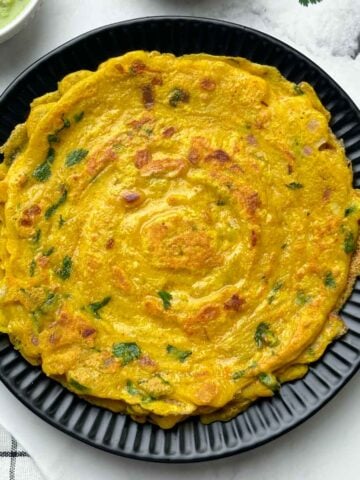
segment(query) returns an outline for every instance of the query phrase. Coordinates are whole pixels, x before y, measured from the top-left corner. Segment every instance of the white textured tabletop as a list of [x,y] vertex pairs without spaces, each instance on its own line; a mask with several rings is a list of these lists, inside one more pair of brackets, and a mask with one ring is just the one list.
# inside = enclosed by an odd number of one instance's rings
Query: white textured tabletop
[[[136,480],[176,480],[184,478],[191,480],[261,480],[267,478],[274,480],[337,480],[341,478],[352,480],[360,478],[359,456],[360,434],[360,379],[359,374],[326,406],[315,416],[288,434],[256,450],[227,459],[191,465],[176,465],[152,464],[120,458],[100,451],[76,441],[43,422],[21,404],[0,383],[0,423],[11,432],[36,461],[46,480]],[[225,19],[253,27],[273,35],[296,47],[318,63],[342,86],[360,107],[360,0],[324,0],[321,4],[306,8],[298,6],[297,0],[67,0],[43,0],[43,6],[35,20],[20,34],[0,46],[0,93],[26,67],[39,57],[71,38],[96,27],[121,20],[152,15],[193,15]]]

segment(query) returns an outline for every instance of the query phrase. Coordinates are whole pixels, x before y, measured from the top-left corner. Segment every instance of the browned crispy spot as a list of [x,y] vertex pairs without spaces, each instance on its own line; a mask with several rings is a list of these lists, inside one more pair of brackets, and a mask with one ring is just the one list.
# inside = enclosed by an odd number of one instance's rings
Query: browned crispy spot
[[323,193],[323,198],[325,201],[329,199],[331,195],[332,191],[330,188],[326,187]]
[[191,148],[188,154],[188,159],[191,164],[195,165],[198,163],[200,156],[200,155],[197,149],[193,148]]
[[33,205],[24,211],[24,214],[27,216],[35,216],[40,214],[41,212],[41,207],[35,204],[36,205]]
[[[66,346],[72,346],[83,342],[83,332],[87,329],[92,328],[86,323],[85,319],[79,316],[73,315],[61,309],[57,314],[56,320],[50,323],[40,334],[40,339],[48,340],[51,345],[50,349],[59,348]],[[87,342],[88,344],[93,345],[94,340],[92,335],[88,335]]]
[[258,145],[257,144],[257,140],[255,136],[251,134],[249,135],[247,135],[246,139],[248,144],[254,146]]
[[170,178],[173,178],[182,174],[186,170],[187,166],[185,161],[181,159],[167,158],[162,158],[164,159],[153,160],[150,162],[145,164],[141,169],[141,176],[145,177],[155,175],[163,175]]
[[96,329],[89,327],[85,327],[81,332],[82,337],[85,338],[86,338],[92,335],[96,332]]
[[256,211],[261,205],[261,202],[259,196],[257,192],[253,192],[253,193],[246,195],[245,198],[246,207],[250,215],[253,215]]
[[240,311],[241,308],[245,302],[245,300],[241,298],[236,294],[233,294],[230,299],[225,302],[224,305],[225,310],[232,310],[237,312]]
[[24,217],[20,219],[20,225],[23,226],[28,227],[33,225],[33,218],[28,217]]
[[203,383],[198,389],[196,393],[196,403],[199,405],[209,405],[214,399],[218,393],[219,389],[217,385],[210,381],[209,382]]
[[112,268],[112,282],[114,286],[127,293],[130,293],[132,287],[130,282],[125,273],[121,268],[120,266],[114,265]]
[[142,88],[142,100],[144,105],[146,109],[149,109],[153,107],[154,103],[154,95],[153,88],[151,84],[147,84],[149,85],[144,85]]
[[138,130],[147,123],[151,121],[151,118],[146,116],[138,120],[133,120],[126,125],[128,125],[137,130]]
[[113,248],[115,243],[115,240],[113,238],[109,238],[111,239],[108,239],[106,243],[105,248],[109,250]]
[[191,336],[194,335],[204,338],[208,338],[206,327],[212,322],[217,319],[220,313],[219,307],[214,305],[207,305],[201,309],[197,315],[188,318],[183,324],[183,328],[187,335]]
[[124,73],[125,70],[124,69],[122,65],[120,64],[115,64],[115,69],[120,73]]
[[41,256],[37,259],[37,263],[41,266],[39,267],[45,268],[47,266],[49,262],[49,258],[46,256]]
[[35,204],[28,208],[23,211],[22,216],[20,219],[20,225],[28,227],[28,226],[32,226],[34,222],[34,217],[40,214],[41,210],[40,206],[39,206]]
[[221,163],[225,163],[229,161],[230,161],[230,156],[224,151],[220,149],[219,149],[209,154],[205,157],[205,160],[215,160]]
[[200,84],[201,88],[207,91],[213,91],[216,87],[216,82],[213,80],[209,78],[205,78],[201,80]]
[[146,367],[155,367],[157,366],[157,362],[155,361],[147,355],[142,355],[139,360],[138,362],[141,366]]
[[292,174],[293,172],[293,165],[289,164],[288,165],[288,174]]
[[250,242],[252,247],[255,247],[257,243],[257,234],[255,230],[252,230],[251,233],[251,242]]
[[319,151],[330,150],[334,150],[335,148],[332,144],[328,142],[325,142],[321,144],[318,148]]
[[173,136],[175,132],[176,131],[174,127],[169,127],[165,129],[162,133],[163,137],[168,138],[169,138]]
[[151,81],[152,85],[156,86],[160,86],[163,85],[163,81],[161,77],[160,76],[157,76],[153,77]]
[[152,156],[150,151],[146,149],[144,149],[136,152],[135,157],[135,161],[134,163],[137,168],[141,169],[151,161]]
[[88,173],[92,176],[99,174],[105,167],[116,159],[116,153],[111,147],[107,147],[99,150],[93,153],[89,159],[86,168]]
[[147,67],[143,62],[139,60],[135,60],[131,65],[129,70],[131,74],[136,75],[144,73],[147,69]]
[[33,334],[31,336],[31,342],[34,346],[38,346],[39,344],[39,338]]

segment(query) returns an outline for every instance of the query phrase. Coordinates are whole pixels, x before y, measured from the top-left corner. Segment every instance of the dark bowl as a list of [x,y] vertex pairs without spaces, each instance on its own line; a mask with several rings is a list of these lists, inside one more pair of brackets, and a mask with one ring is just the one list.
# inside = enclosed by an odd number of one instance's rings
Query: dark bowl
[[[29,365],[11,345],[6,335],[0,335],[0,378],[13,394],[35,413],[49,423],[72,436],[89,444],[115,454],[138,459],[163,462],[194,462],[224,457],[253,448],[273,439],[295,427],[314,414],[340,390],[358,369],[360,364],[360,284],[357,280],[352,294],[340,312],[348,327],[348,333],[329,347],[321,359],[310,367],[310,371],[303,379],[284,385],[275,397],[256,402],[246,411],[227,423],[216,422],[210,425],[202,425],[197,418],[192,418],[167,431],[150,424],[141,425],[124,416],[89,404],[44,375],[40,369]],[[360,113],[348,96],[323,70],[297,51],[276,39],[246,27],[220,21],[185,17],[159,17],[134,20],[103,27],[80,36],[53,51],[32,65],[15,80],[0,98],[0,144],[6,140],[14,126],[26,119],[32,99],[56,88],[59,80],[68,73],[80,69],[95,69],[100,62],[134,49],[156,50],[178,54],[204,52],[220,55],[243,56],[253,61],[276,66],[286,78],[297,83],[304,80],[311,84],[332,116],[331,127],[338,138],[342,139],[354,170],[354,186],[360,186]]]

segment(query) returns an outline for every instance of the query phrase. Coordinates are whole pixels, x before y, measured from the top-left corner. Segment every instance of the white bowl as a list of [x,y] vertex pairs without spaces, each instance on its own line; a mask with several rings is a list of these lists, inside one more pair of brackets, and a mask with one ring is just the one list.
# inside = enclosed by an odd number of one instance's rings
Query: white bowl
[[1,43],[7,40],[24,28],[34,16],[40,7],[42,0],[30,0],[28,4],[24,8],[14,19],[3,28],[0,28],[0,43]]

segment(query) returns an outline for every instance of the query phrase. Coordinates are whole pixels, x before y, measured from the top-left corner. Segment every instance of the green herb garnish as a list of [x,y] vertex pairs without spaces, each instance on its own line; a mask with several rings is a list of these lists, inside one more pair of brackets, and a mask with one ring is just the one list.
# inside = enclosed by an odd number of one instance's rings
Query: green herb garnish
[[66,166],[69,167],[73,166],[77,164],[83,160],[87,155],[88,154],[88,150],[82,149],[77,149],[72,151],[67,155],[67,157],[65,163]]
[[51,166],[53,163],[55,159],[55,150],[51,147],[50,147],[47,152],[47,156],[44,162],[36,167],[31,175],[38,180],[38,181],[43,182],[47,181],[50,178],[51,174]]
[[298,291],[296,295],[295,303],[300,306],[303,306],[310,302],[312,300],[312,296],[307,294],[304,291],[300,290],[302,291]]
[[336,282],[333,276],[332,272],[328,271],[330,272],[327,272],[324,278],[323,282],[326,287],[331,288],[336,288]]
[[43,302],[33,311],[31,312],[33,316],[33,319],[37,326],[40,316],[41,315],[48,313],[47,312],[51,310],[52,307],[55,303],[57,299],[57,294],[53,292],[48,292],[47,296]]
[[30,277],[33,277],[35,273],[36,266],[36,262],[35,259],[33,259],[30,264],[29,267],[29,273]]
[[68,382],[68,384],[80,392],[85,393],[85,392],[89,392],[89,388],[85,386],[73,379],[70,379]]
[[346,208],[344,212],[344,216],[347,217],[356,211],[356,206],[351,206],[347,208]]
[[192,351],[188,350],[181,350],[174,346],[170,345],[169,344],[166,348],[167,353],[172,356],[178,360],[182,363],[191,355],[192,355]]
[[133,342],[125,342],[123,343],[115,343],[112,349],[113,355],[118,358],[121,358],[122,364],[124,366],[137,359],[141,356],[141,351],[137,344]]
[[351,254],[355,252],[356,248],[356,243],[355,238],[353,232],[349,231],[348,230],[345,234],[344,241],[344,250],[346,254]]
[[319,3],[323,0],[299,0],[299,3],[302,5],[307,7],[308,6],[311,4],[314,4]]
[[49,144],[56,143],[58,143],[60,140],[59,136],[55,133],[51,134],[49,134],[47,138],[48,138],[48,140]]
[[47,220],[51,218],[51,217],[60,206],[65,203],[65,202],[67,198],[67,193],[68,193],[66,188],[64,188],[60,197],[57,202],[50,206],[45,212],[45,217]]
[[81,111],[81,112],[74,114],[73,118],[76,123],[77,123],[82,120],[82,119],[84,115],[84,111]]
[[268,303],[271,304],[274,300],[276,297],[278,292],[282,289],[283,285],[283,282],[281,281],[277,281],[274,285],[268,298]]
[[38,243],[41,237],[41,230],[39,229],[37,229],[34,235],[31,237],[31,241],[34,243]]
[[274,347],[278,345],[279,341],[276,335],[272,331],[269,324],[265,322],[260,322],[255,330],[254,339],[256,344],[258,348],[262,348],[267,346]]
[[273,392],[276,392],[280,387],[281,386],[277,379],[275,375],[266,373],[260,373],[258,376],[259,381]]
[[294,92],[298,95],[303,95],[305,93],[299,85],[295,84],[294,87]]
[[70,278],[72,267],[72,260],[70,256],[65,256],[63,259],[61,267],[56,271],[56,273],[62,280],[66,280],[69,278]]
[[164,309],[166,310],[170,308],[171,306],[171,301],[173,297],[172,296],[169,292],[165,291],[161,291],[157,292],[163,303]]
[[241,371],[237,371],[233,373],[232,378],[233,380],[237,380],[241,378],[245,375],[245,370],[239,370]]
[[58,225],[60,229],[65,223],[65,221],[63,217],[62,216],[61,214],[59,217],[59,221]]
[[127,380],[126,384],[126,388],[127,392],[131,395],[137,395],[139,394],[139,390],[135,387],[134,383],[130,380]]
[[43,252],[43,255],[47,257],[51,256],[54,251],[55,251],[55,247],[51,247],[49,248]]
[[188,102],[190,97],[188,92],[185,91],[179,88],[175,88],[170,92],[169,103],[172,107],[177,107],[180,102],[186,103]]
[[292,190],[296,190],[304,188],[302,187],[304,186],[300,183],[296,182],[290,182],[292,183],[286,184],[287,188],[288,188]]
[[106,306],[110,301],[112,297],[108,296],[106,297],[104,297],[101,301],[90,303],[88,306],[88,308],[91,312],[96,318],[100,319],[101,317],[99,313],[99,310]]

